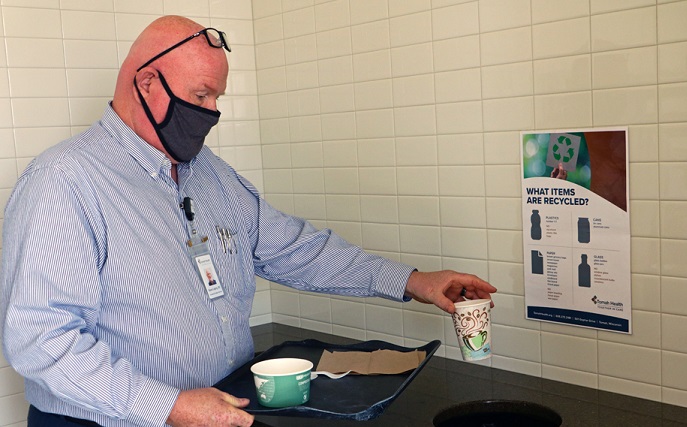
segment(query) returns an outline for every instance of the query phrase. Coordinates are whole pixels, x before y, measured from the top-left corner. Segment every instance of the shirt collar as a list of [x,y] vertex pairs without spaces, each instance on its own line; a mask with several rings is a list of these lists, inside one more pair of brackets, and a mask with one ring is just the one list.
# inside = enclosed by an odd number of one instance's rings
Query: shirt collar
[[[141,166],[150,176],[155,178],[161,173],[170,173],[171,163],[169,159],[160,151],[148,143],[135,133],[130,127],[125,124],[113,109],[110,102],[106,108],[100,122],[102,126]],[[190,161],[191,165],[195,159]]]

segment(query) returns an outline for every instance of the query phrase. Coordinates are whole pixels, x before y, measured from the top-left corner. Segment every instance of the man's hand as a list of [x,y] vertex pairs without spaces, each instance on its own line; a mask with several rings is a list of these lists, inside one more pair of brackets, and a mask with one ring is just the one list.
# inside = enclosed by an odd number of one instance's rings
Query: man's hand
[[451,314],[455,312],[454,303],[468,299],[491,299],[491,294],[498,290],[485,281],[471,274],[464,274],[449,270],[433,272],[412,272],[407,282],[405,294],[422,303],[431,303]]
[[211,427],[216,426],[247,427],[252,425],[254,417],[241,409],[248,405],[249,400],[244,398],[238,398],[214,388],[205,388],[181,391],[167,421],[168,424],[174,427]]

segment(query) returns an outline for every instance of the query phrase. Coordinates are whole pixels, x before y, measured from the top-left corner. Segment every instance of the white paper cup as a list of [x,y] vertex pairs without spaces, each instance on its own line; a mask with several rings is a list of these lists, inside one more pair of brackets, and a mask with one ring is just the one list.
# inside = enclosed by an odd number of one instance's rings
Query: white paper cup
[[491,303],[491,299],[479,299],[459,302],[454,304],[456,311],[452,316],[463,360],[468,361],[473,361],[485,359],[491,357],[491,322],[490,317]]

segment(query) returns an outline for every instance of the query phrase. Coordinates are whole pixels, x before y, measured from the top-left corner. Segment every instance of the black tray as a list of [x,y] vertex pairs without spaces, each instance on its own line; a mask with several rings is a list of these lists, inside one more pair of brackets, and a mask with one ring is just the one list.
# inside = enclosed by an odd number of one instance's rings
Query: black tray
[[[440,340],[435,340],[423,346],[415,348],[403,347],[381,341],[369,341],[348,345],[331,344],[312,339],[301,341],[288,341],[267,350],[242,366],[214,386],[219,389],[235,396],[249,398],[251,402],[245,410],[251,414],[262,415],[298,416],[315,418],[336,419],[370,420],[381,415],[386,408],[410,383],[423,368],[441,344]],[[415,370],[395,375],[349,375],[340,379],[334,380],[321,375],[311,382],[310,399],[305,405],[283,408],[267,408],[258,403],[253,377],[249,367],[260,361],[275,358],[292,357],[310,360],[314,365],[315,370],[324,349],[332,351],[366,351],[370,352],[381,349],[386,349],[407,352],[417,350],[426,351],[426,357]]]

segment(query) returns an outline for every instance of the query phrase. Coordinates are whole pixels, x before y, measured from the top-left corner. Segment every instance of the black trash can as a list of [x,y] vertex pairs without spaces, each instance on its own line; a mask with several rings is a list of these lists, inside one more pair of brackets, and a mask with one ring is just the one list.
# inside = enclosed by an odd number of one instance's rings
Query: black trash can
[[448,408],[437,414],[433,421],[434,427],[559,427],[562,423],[562,419],[558,413],[549,408],[533,402],[508,400],[483,400],[462,403]]

